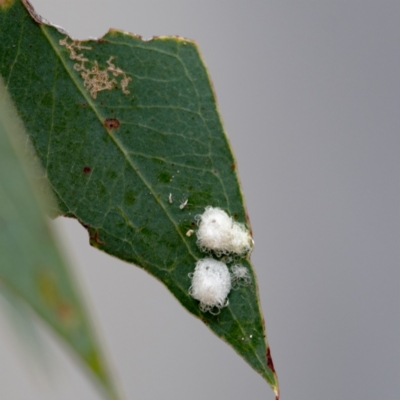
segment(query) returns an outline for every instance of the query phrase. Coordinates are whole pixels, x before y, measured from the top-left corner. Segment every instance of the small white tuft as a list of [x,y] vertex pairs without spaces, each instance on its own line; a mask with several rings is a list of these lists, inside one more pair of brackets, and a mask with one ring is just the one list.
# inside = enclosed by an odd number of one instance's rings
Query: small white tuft
[[253,241],[249,232],[244,225],[233,220],[226,212],[219,208],[208,206],[203,214],[196,216],[199,226],[197,233],[197,243],[202,251],[213,250],[219,256],[232,253],[239,255],[243,255],[249,252],[253,245]]
[[232,287],[233,289],[237,289],[241,286],[248,286],[250,285],[252,280],[249,272],[247,268],[241,265],[235,265],[231,267],[231,281]]
[[[219,314],[220,309],[228,305],[227,297],[231,289],[231,277],[227,266],[222,262],[209,258],[205,258],[198,261],[195,268],[194,273],[188,275],[192,280],[192,284],[189,290],[189,294],[195,299],[200,301],[200,308],[202,312],[210,312],[213,314]],[[212,311],[216,309],[216,313]]]

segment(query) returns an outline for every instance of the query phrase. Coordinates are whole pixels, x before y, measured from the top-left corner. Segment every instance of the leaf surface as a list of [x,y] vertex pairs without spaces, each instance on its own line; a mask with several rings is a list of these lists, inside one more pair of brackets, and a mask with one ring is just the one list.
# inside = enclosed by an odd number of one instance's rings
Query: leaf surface
[[[74,279],[61,256],[46,220],[47,204],[43,201],[43,197],[34,184],[31,173],[38,165],[31,159],[27,160],[27,155],[22,156],[21,148],[27,139],[10,100],[6,93],[2,78],[0,76],[0,292],[8,298],[15,306],[20,308],[20,301],[28,304],[55,333],[63,339],[81,361],[88,368],[108,399],[118,399],[105,362],[87,316]],[[25,324],[24,328],[29,328],[30,324]]]
[[193,271],[197,260],[206,256],[196,245],[196,234],[190,235],[190,230],[196,230],[195,216],[202,213],[207,205],[222,208],[240,222],[249,225],[232,153],[221,123],[210,79],[195,42],[177,37],[159,37],[145,42],[138,36],[111,29],[101,40],[73,41],[64,33],[46,24],[30,10],[31,16],[18,0],[0,14],[0,71],[15,102],[57,198],[61,214],[76,218],[88,231],[93,246],[144,269],[163,282],[187,310],[200,319],[221,338],[227,342],[267,381],[278,396],[278,384],[266,338],[255,275],[249,259],[233,260],[247,266],[251,272],[252,284],[230,292],[228,306],[217,316],[200,311],[198,302],[187,294],[191,283],[188,274]]

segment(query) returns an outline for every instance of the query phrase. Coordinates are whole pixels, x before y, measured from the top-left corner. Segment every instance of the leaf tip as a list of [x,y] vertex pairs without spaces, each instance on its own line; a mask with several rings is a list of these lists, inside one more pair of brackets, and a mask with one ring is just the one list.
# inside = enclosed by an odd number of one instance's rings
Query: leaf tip
[[271,387],[276,397],[275,400],[279,400],[280,396],[279,385],[278,380],[273,361],[271,355],[270,347],[268,346],[266,354],[267,363],[267,367],[270,369],[273,374],[274,379],[274,383],[270,382]]

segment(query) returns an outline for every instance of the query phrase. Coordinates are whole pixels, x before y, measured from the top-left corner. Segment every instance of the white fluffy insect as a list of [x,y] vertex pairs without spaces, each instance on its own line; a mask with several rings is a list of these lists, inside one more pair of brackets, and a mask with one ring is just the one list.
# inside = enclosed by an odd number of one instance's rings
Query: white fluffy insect
[[227,266],[222,262],[209,258],[204,258],[197,262],[194,272],[188,275],[192,278],[192,284],[189,290],[189,294],[195,299],[200,301],[200,308],[202,312],[209,312],[213,314],[218,314],[222,308],[228,305],[228,301],[227,297],[231,289],[231,277]]
[[241,286],[248,286],[250,285],[252,281],[251,276],[248,269],[245,267],[241,265],[233,265],[231,268],[231,281],[232,287],[233,289],[237,289]]
[[251,250],[254,243],[249,232],[244,225],[235,221],[223,210],[217,207],[207,206],[203,214],[196,216],[199,226],[197,233],[197,243],[202,251],[207,251],[212,250],[219,256],[225,254],[229,254],[233,253],[237,255],[243,255],[247,253]]

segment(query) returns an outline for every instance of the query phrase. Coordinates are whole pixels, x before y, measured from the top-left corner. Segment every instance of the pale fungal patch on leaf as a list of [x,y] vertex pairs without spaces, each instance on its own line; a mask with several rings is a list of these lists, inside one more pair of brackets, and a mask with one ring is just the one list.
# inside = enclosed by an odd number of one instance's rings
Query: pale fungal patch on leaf
[[231,289],[231,277],[228,268],[225,263],[209,258],[199,259],[194,270],[193,274],[189,274],[192,280],[192,284],[189,290],[189,294],[195,299],[200,301],[200,310],[203,312],[209,312],[213,314],[218,314],[222,308],[228,305],[228,301],[227,297]]
[[244,225],[235,221],[223,210],[217,207],[207,206],[204,213],[195,217],[199,226],[197,233],[197,243],[202,251],[214,251],[217,256],[230,254],[243,255],[247,254],[253,247],[253,240],[249,232]]
[[250,285],[252,281],[251,276],[248,269],[245,267],[241,265],[235,265],[231,267],[231,281],[232,287],[233,289],[237,289],[242,286],[248,286]]
[[[74,69],[79,72],[83,80],[84,87],[89,91],[92,98],[97,99],[97,93],[104,90],[110,90],[119,84],[116,79],[111,77],[121,77],[120,84],[122,92],[125,94],[129,94],[130,92],[127,87],[132,78],[128,77],[123,70],[117,67],[112,62],[115,56],[110,56],[106,63],[108,65],[105,69],[101,69],[98,64],[97,60],[91,61],[83,54],[82,50],[92,50],[92,48],[88,46],[83,46],[80,41],[73,41],[68,44],[68,36],[60,40],[59,44],[66,47],[70,55],[70,59],[77,61],[74,65]],[[86,63],[91,63],[93,67],[87,67]]]

